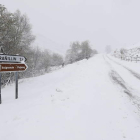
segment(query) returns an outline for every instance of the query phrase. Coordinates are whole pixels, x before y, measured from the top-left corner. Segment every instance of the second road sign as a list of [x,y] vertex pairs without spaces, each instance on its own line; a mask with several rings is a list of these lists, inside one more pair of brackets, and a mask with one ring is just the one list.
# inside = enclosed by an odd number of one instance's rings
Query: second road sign
[[17,63],[9,63],[11,64],[5,63],[1,63],[0,66],[0,72],[11,72],[18,71],[16,72],[25,71],[27,69],[27,65],[25,64],[19,63],[15,64]]

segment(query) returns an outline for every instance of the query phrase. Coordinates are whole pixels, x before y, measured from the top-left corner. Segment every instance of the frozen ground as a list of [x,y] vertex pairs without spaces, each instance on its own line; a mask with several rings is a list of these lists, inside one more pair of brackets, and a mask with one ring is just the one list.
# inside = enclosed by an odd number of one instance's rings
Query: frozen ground
[[140,112],[139,108],[140,86],[140,80],[133,74],[129,70],[131,69],[134,73],[140,74],[140,65],[133,63],[133,65],[125,61],[121,62],[121,61],[110,56],[104,55],[98,55],[88,60],[84,60],[67,66],[63,68],[48,74],[33,78],[22,80],[19,81],[19,100],[14,100],[14,92],[15,88],[14,84],[3,89],[2,92],[2,103],[0,106],[0,140],[126,140],[140,140]]

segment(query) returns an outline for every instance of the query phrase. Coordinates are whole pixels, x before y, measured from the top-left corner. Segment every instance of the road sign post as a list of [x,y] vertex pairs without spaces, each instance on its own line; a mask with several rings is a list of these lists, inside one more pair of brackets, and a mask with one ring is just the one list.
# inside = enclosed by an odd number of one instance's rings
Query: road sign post
[[15,72],[15,99],[18,99],[18,72]]
[[0,75],[0,105],[2,103],[1,94],[1,72]]

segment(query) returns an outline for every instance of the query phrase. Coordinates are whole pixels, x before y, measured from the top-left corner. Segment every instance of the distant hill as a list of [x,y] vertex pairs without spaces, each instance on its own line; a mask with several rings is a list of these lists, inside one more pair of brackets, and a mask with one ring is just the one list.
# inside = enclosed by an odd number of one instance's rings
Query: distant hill
[[140,42],[139,42],[137,43],[136,43],[126,48],[129,49],[140,48]]
[[51,51],[52,52],[58,53],[64,56],[66,52],[66,51],[68,48],[68,46],[64,46],[59,44],[54,41],[52,41],[52,40],[47,38],[44,36],[40,34],[36,34],[36,39],[33,45],[36,46],[38,46],[41,50],[45,50],[46,49]]

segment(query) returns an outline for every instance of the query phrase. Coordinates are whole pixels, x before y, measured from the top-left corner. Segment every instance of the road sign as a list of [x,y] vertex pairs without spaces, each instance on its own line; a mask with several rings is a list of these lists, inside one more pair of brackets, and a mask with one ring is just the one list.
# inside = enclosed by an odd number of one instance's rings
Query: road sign
[[26,60],[26,58],[22,56],[16,55],[6,55],[0,54],[0,62],[4,62],[17,63],[25,62]]
[[0,63],[0,72],[17,72],[24,71],[28,68],[26,64],[18,63],[9,63],[11,64],[7,63]]
[[22,72],[26,70],[28,68],[26,64],[22,62],[25,62],[26,60],[26,58],[22,56],[16,55],[10,55],[0,54],[0,104],[2,103],[1,94],[1,72],[15,72],[15,90],[16,88],[15,93],[15,98],[18,99],[18,72]]

